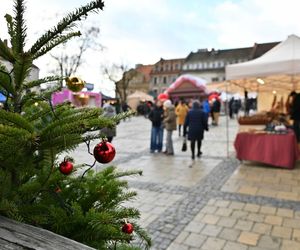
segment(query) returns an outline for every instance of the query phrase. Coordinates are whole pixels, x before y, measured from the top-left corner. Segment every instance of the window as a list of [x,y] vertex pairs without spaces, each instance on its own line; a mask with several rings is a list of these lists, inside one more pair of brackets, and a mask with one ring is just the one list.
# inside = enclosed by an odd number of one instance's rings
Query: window
[[157,77],[154,77],[153,82],[155,86],[157,83]]
[[198,63],[198,69],[202,69],[202,63]]
[[175,64],[175,69],[178,70],[179,69],[179,65],[177,64]]
[[165,67],[165,70],[168,71],[169,71],[169,65],[168,63]]
[[163,83],[166,84],[167,82],[167,77],[165,75],[163,78]]
[[[183,65],[183,70],[187,70],[188,69],[187,65]],[[176,65],[177,65],[177,64],[176,63]],[[177,69],[177,68],[176,67],[176,69]]]
[[216,82],[220,79],[217,77],[212,77],[211,81],[212,79],[212,82]]
[[204,69],[207,68],[207,63],[205,62],[204,61],[203,66]]

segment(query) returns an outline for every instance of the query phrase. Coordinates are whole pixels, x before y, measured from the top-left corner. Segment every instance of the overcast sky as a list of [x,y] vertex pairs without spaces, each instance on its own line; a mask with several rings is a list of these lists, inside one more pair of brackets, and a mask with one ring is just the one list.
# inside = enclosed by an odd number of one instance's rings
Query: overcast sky
[[[112,93],[113,85],[101,77],[100,66],[104,64],[117,63],[122,63],[132,67],[137,63],[148,64],[153,64],[161,58],[169,59],[174,58],[184,58],[191,52],[203,48],[209,48],[222,49],[252,46],[255,42],[259,43],[281,41],[291,34],[300,35],[300,0],[234,0],[228,1],[214,0],[106,0],[104,11],[97,14],[90,14],[87,20],[89,24],[100,28],[99,42],[107,48],[103,51],[91,51],[88,55],[86,66],[80,71],[80,76],[87,81],[96,84],[96,89],[100,89],[108,94]],[[29,46],[46,30],[55,24],[62,15],[88,2],[88,0],[27,0],[27,7],[26,14],[28,30],[28,37],[27,42]],[[12,0],[1,0],[0,17],[0,35],[1,39],[8,38],[4,15],[7,13],[12,14]],[[35,63],[41,70],[41,77],[48,73],[51,67],[49,58],[45,57]]]

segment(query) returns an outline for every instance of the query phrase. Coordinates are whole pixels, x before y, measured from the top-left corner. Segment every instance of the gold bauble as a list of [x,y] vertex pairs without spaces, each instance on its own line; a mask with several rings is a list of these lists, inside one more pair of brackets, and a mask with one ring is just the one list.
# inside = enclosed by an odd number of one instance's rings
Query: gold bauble
[[85,81],[84,81],[81,79],[77,77],[67,77],[66,80],[66,82],[68,89],[74,92],[78,92],[82,90],[83,89],[85,85]]

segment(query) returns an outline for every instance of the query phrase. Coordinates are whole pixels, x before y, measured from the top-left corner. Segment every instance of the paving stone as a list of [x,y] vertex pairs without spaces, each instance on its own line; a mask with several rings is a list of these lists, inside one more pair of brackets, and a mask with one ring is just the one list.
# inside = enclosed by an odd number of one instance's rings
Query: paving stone
[[284,227],[288,227],[298,229],[300,229],[300,219],[293,219],[285,218],[283,221],[283,225]]
[[277,216],[281,216],[284,217],[293,218],[294,216],[294,211],[290,209],[278,208],[277,212]]
[[261,236],[258,243],[258,247],[259,247],[263,249],[280,249],[280,247],[282,240],[276,237],[266,236],[268,235],[265,235]]
[[203,244],[207,237],[204,236],[199,234],[191,233],[184,241],[183,243],[188,246],[193,247],[201,247],[202,243]]
[[233,210],[229,208],[220,207],[215,213],[217,215],[228,217],[232,214]]
[[205,225],[205,224],[192,221],[191,221],[184,230],[190,232],[196,233],[200,233],[203,228]]
[[299,250],[300,248],[300,243],[298,242],[287,240],[283,240],[281,250]]
[[231,216],[231,217],[239,219],[247,219],[247,218],[249,214],[248,212],[244,211],[236,210],[238,211],[233,211],[232,215]]
[[247,250],[248,248],[248,246],[240,243],[232,242],[226,242],[225,247],[224,246],[223,250]]
[[252,230],[253,232],[261,234],[268,235],[271,233],[272,225],[270,225],[263,223],[255,223]]
[[230,209],[235,209],[242,210],[246,204],[246,203],[232,201],[229,206]]
[[272,236],[277,237],[288,239],[290,239],[292,235],[292,229],[290,228],[275,226],[274,226],[272,231],[271,234]]
[[224,239],[227,240],[232,241],[236,241],[240,235],[242,231],[235,229],[224,228],[220,234],[219,233],[219,237]]
[[219,226],[232,228],[236,223],[237,221],[238,220],[233,218],[227,217],[221,217],[217,224],[219,225]]
[[211,236],[215,237],[218,236],[218,235],[222,229],[223,228],[218,226],[212,225],[206,225],[201,232],[202,235]]
[[[261,206],[260,211],[258,212],[265,214],[271,215],[275,215],[276,213],[277,208],[275,207],[265,206]],[[280,214],[276,214],[279,215],[280,217]]]
[[257,222],[263,222],[265,218],[265,215],[263,214],[253,213],[249,213],[248,218],[247,216],[247,220]]
[[300,239],[300,230],[298,229],[293,229],[292,240],[298,241],[299,243]]
[[254,246],[256,246],[259,239],[260,235],[255,233],[249,232],[247,232],[245,231],[241,233],[238,239],[238,243],[239,242],[243,244]]
[[202,250],[210,250],[214,249],[215,250],[219,250],[223,249],[224,245],[225,245],[226,241],[218,238],[208,237],[207,239],[201,247]]
[[202,208],[201,213],[208,214],[214,214],[217,209],[217,207],[215,206],[209,206],[211,205],[203,207],[203,210]]
[[190,250],[189,246],[184,246],[184,245],[173,242],[167,249],[168,250]]
[[242,220],[238,220],[235,226],[233,227],[236,229],[238,229],[244,231],[250,231],[252,228],[254,223],[251,221]]
[[173,241],[177,243],[182,243],[190,234],[190,232],[184,231],[183,231],[176,237],[177,238]]
[[213,225],[217,224],[218,220],[219,222],[220,216],[212,215],[213,214],[209,214],[205,215],[202,219],[201,222],[208,224],[212,224]]
[[282,225],[283,219],[282,217],[278,216],[267,215],[265,219],[265,223],[267,224],[276,225]]
[[216,200],[214,205],[218,207],[228,207],[230,205],[230,201],[218,200]]
[[260,207],[259,205],[253,204],[248,204],[250,203],[246,204],[243,210],[250,212],[254,212],[254,213],[259,211]]

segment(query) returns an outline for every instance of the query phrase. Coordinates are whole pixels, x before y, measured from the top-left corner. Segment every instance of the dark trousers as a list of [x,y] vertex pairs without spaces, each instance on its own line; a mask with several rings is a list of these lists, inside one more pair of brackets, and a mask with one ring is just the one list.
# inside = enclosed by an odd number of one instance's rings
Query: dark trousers
[[201,154],[201,148],[202,140],[200,139],[195,140],[191,140],[191,145],[192,159],[196,158],[195,157],[195,147],[196,141],[197,141],[197,156],[199,157]]
[[293,129],[295,133],[297,140],[298,144],[300,141],[300,120],[294,120],[293,125]]

